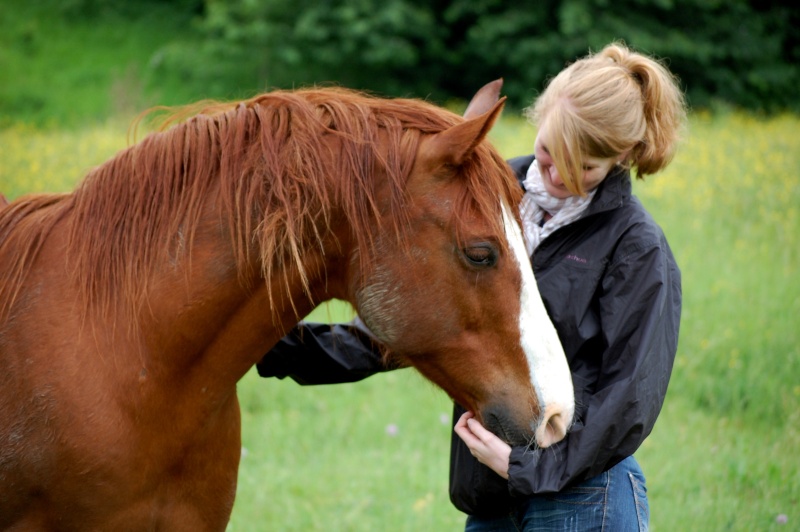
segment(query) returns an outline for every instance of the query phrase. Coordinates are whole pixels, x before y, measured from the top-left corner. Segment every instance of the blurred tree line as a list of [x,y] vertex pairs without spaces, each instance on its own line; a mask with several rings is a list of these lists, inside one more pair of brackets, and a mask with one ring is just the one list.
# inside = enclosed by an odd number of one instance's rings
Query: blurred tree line
[[[619,39],[641,51],[663,58],[681,79],[693,107],[734,106],[756,111],[800,110],[800,10],[790,0],[551,0],[506,2],[499,0],[163,0],[195,14],[197,41],[171,43],[156,54],[151,66],[204,89],[209,95],[229,94],[246,89],[288,88],[328,82],[388,95],[426,97],[439,102],[467,98],[484,83],[502,76],[505,80],[504,92],[516,108],[525,106],[566,63]],[[64,0],[76,16],[112,9],[131,9],[157,0]]]

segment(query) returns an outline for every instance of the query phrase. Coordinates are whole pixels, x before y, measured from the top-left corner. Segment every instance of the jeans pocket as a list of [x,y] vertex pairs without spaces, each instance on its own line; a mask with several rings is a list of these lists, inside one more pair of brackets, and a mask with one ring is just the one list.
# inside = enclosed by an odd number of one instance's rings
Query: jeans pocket
[[637,517],[640,532],[647,532],[649,529],[649,506],[647,498],[647,490],[643,478],[640,478],[632,472],[628,472],[628,476],[631,482]]

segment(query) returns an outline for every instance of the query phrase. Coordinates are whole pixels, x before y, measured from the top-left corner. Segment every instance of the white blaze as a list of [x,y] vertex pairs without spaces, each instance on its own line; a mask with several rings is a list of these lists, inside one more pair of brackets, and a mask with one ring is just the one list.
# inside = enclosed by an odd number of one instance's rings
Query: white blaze
[[536,391],[541,411],[541,425],[536,430],[536,441],[543,448],[563,438],[563,434],[571,423],[574,412],[574,394],[571,375],[560,340],[543,304],[528,256],[520,227],[510,213],[508,205],[503,204],[503,214],[506,233],[512,253],[517,261],[522,278],[520,309],[520,331],[522,348],[526,354],[530,370],[530,377]]

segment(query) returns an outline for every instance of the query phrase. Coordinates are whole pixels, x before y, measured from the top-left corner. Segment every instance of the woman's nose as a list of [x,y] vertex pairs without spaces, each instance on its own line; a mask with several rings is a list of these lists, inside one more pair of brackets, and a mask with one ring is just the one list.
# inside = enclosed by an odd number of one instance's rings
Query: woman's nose
[[556,186],[559,186],[563,185],[563,181],[561,179],[557,169],[554,165],[548,165],[548,171],[552,184]]

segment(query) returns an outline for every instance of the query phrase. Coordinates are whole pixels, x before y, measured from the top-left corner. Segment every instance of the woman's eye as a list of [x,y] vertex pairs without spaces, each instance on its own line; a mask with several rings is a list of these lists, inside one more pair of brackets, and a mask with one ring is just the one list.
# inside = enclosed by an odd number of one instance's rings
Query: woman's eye
[[467,247],[462,250],[463,255],[472,266],[481,267],[489,267],[494,266],[497,262],[497,250],[492,244],[486,243],[476,245]]

